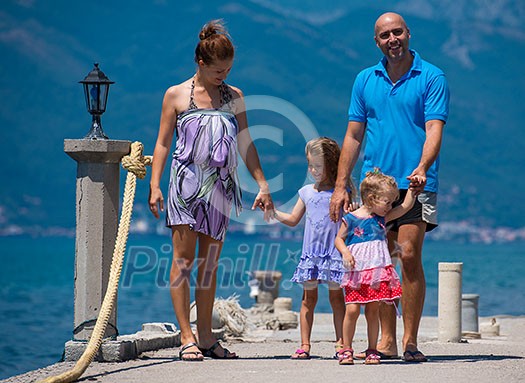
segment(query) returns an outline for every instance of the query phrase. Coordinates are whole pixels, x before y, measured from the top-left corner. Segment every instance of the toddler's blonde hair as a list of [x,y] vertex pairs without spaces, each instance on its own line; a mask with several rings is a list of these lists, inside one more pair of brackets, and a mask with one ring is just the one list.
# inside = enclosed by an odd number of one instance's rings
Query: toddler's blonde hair
[[374,171],[368,171],[360,185],[360,190],[361,200],[363,204],[370,207],[375,205],[376,200],[388,193],[394,193],[396,201],[399,197],[399,190],[396,181],[394,177],[383,174],[377,167]]

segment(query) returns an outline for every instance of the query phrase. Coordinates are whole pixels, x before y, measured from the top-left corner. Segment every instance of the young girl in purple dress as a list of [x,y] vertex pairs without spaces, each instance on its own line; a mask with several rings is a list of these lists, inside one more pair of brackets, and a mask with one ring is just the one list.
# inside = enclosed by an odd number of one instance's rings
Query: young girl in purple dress
[[322,137],[308,141],[305,151],[308,164],[308,170],[315,182],[302,187],[298,192],[299,197],[291,213],[285,213],[275,209],[275,218],[284,224],[290,226],[296,226],[305,214],[306,215],[302,253],[299,263],[291,280],[303,284],[303,292],[300,316],[301,345],[291,357],[295,359],[309,359],[311,347],[310,341],[315,308],[318,298],[318,283],[327,283],[329,288],[329,298],[333,313],[333,320],[336,338],[336,353],[342,346],[342,324],[345,310],[344,299],[340,284],[345,270],[342,263],[342,257],[335,247],[334,241],[340,226],[340,222],[332,222],[329,216],[329,208],[330,200],[335,183],[340,152],[338,144],[330,138]]

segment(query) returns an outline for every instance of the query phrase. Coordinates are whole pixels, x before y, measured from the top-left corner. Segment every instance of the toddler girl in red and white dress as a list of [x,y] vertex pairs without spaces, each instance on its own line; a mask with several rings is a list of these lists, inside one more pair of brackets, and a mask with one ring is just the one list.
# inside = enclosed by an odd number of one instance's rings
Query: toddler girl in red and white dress
[[[386,235],[386,222],[398,218],[408,211],[414,204],[417,193],[410,188],[402,204],[392,209],[392,205],[399,197],[399,191],[396,182],[393,177],[382,174],[378,169],[367,174],[360,186],[362,206],[356,210],[345,215],[342,224],[335,241],[335,245],[342,255],[344,265],[348,268],[341,285],[344,290],[346,308],[343,324],[343,339],[344,349],[339,352],[339,364],[346,365],[354,363],[352,345],[357,320],[360,313],[360,306],[365,304],[365,316],[367,321],[368,347],[366,354],[365,364],[380,364],[380,357],[376,349],[379,333],[379,305],[381,301],[391,303],[401,297],[402,290],[399,278],[391,262],[391,257],[388,249]],[[417,183],[418,179],[412,180]]]

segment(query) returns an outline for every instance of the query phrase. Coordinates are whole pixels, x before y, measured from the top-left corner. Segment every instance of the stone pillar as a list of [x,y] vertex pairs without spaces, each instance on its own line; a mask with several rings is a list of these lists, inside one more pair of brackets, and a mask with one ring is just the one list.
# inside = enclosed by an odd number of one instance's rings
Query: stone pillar
[[462,263],[444,263],[442,262],[438,264],[439,273],[438,296],[438,342],[460,342],[462,333],[461,328],[462,287]]
[[[74,317],[74,340],[88,340],[91,335],[106,291],[118,225],[119,201],[120,196],[119,187],[120,159],[130,152],[131,141],[109,140],[65,139],[64,143],[64,151],[77,162],[76,201],[76,227]],[[111,316],[106,330],[105,337],[115,336],[117,332],[116,305]]]
[[273,304],[274,300],[279,297],[279,287],[282,276],[282,273],[279,271],[263,270],[255,270],[254,273],[254,278],[259,281],[259,293],[257,297],[257,303]]

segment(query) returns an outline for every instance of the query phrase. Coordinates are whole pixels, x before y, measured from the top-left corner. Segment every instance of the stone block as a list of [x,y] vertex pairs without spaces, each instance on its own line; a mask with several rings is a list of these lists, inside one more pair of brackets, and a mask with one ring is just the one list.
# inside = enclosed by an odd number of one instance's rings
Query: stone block
[[151,323],[146,323],[142,325],[142,331],[145,332],[150,332],[171,333],[175,333],[177,330],[176,326],[172,323],[153,322]]
[[[135,359],[138,355],[135,342],[130,340],[108,340],[103,342],[100,348],[95,356],[94,360],[100,362],[123,362],[128,360]],[[80,358],[87,348],[88,342],[76,341],[72,340],[65,343],[64,361],[78,361]]]

